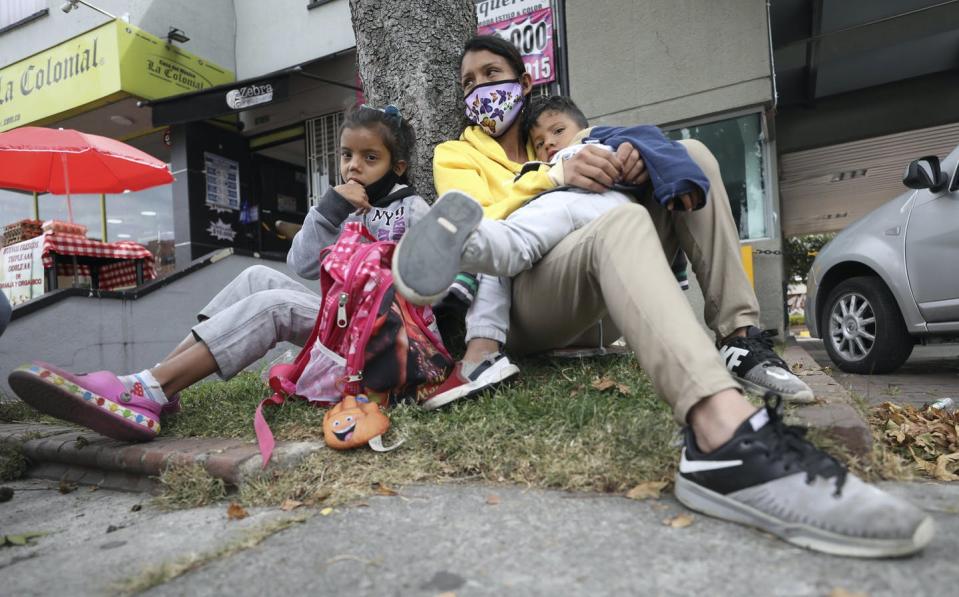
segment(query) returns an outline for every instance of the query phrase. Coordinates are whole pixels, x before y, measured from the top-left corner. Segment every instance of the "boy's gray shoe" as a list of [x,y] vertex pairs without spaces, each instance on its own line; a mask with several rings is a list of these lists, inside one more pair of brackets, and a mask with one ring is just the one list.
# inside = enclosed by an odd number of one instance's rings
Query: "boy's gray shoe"
[[427,214],[407,231],[398,244],[394,255],[392,267],[395,287],[403,297],[412,303],[420,305],[431,305],[444,296],[460,270],[461,255],[467,239],[480,223],[483,217],[482,207],[473,199],[460,191],[449,191],[441,196]]
[[767,393],[765,407],[758,411],[738,429],[731,440],[709,454],[700,453],[691,429],[686,429],[684,447],[676,479],[675,494],[678,500],[691,509],[719,518],[760,528],[796,545],[830,554],[859,557],[888,557],[909,555],[924,548],[935,534],[932,518],[909,502],[888,494],[850,474],[839,462],[807,441],[803,436],[805,429],[785,425],[780,418],[781,398]]
[[810,387],[791,372],[783,359],[774,351],[772,338],[777,334],[772,330],[761,331],[751,325],[745,337],[734,336],[726,340],[720,347],[720,353],[729,371],[747,390],[760,396],[770,391],[779,395],[788,402],[799,403],[811,403],[816,400]]

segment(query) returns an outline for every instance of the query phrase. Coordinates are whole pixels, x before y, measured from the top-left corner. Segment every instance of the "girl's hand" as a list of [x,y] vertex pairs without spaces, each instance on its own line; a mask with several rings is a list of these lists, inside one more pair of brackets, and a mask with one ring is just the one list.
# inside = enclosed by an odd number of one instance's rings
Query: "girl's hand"
[[587,146],[563,163],[565,184],[597,193],[602,193],[608,190],[614,183],[622,178],[623,166],[621,159],[615,154],[599,148]]
[[363,185],[357,182],[351,180],[344,184],[334,187],[334,190],[355,208],[357,214],[362,215],[370,211],[371,209],[365,189]]

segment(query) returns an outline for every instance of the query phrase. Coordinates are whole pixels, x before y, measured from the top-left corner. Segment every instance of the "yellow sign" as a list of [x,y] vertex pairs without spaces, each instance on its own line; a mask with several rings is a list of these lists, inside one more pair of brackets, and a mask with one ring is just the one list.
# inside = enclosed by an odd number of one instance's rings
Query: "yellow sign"
[[741,245],[741,257],[745,271],[751,284],[755,289],[753,256],[753,247],[750,245]]
[[0,131],[42,121],[48,121],[88,105],[109,102],[128,94],[151,100],[232,82],[235,76],[232,72],[195,56],[123,21],[116,20],[108,23],[0,70]]

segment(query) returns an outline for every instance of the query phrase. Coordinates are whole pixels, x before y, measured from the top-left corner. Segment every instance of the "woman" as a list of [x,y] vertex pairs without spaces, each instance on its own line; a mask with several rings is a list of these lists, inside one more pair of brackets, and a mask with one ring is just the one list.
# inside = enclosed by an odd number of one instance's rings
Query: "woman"
[[[756,338],[744,338],[759,321],[755,302],[738,259],[738,241],[716,161],[700,142],[688,142],[686,148],[710,180],[709,210],[671,214],[650,204],[626,204],[612,209],[565,238],[534,267],[513,279],[508,349],[521,354],[580,344],[600,319],[610,341],[622,334],[679,423],[686,426],[684,448],[676,480],[676,495],[686,506],[715,516],[760,527],[793,543],[831,553],[874,557],[907,554],[920,549],[932,539],[933,521],[914,506],[865,484],[781,422],[777,400],[767,399],[766,407],[755,411],[727,370],[678,287],[666,259],[662,244],[685,249],[704,288],[707,322],[738,361],[761,354]],[[496,37],[480,36],[467,41],[460,63],[460,84],[467,99],[478,86],[499,94],[521,92],[523,100],[490,122],[478,122],[466,127],[459,140],[439,144],[434,153],[434,177],[439,194],[456,189],[476,197],[489,217],[517,199],[555,186],[544,170],[514,179],[533,154],[522,134],[521,115],[533,85],[514,46]],[[642,183],[646,177],[639,153],[624,143],[615,154],[585,149],[564,163],[565,184],[604,195],[615,182]],[[492,334],[484,342],[473,341],[464,360],[475,362],[500,350],[500,340]]]

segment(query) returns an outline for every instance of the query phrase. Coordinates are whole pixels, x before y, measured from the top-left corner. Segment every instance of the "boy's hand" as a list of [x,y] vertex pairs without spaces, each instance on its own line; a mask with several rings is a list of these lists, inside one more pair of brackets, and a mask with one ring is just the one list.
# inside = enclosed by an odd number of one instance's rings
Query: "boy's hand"
[[564,162],[563,166],[565,183],[572,186],[597,193],[602,193],[606,191],[618,180],[622,177],[623,169],[622,161],[617,155],[596,147],[587,146]]
[[362,184],[354,181],[349,181],[346,183],[337,186],[333,189],[356,209],[358,214],[362,215],[370,211],[371,207],[369,203],[365,188]]
[[695,196],[693,193],[685,193],[670,200],[667,204],[667,209],[671,211],[684,211],[689,212],[693,211],[698,202],[696,196],[700,194],[697,192]]
[[616,154],[623,164],[622,176],[621,181],[626,184],[638,186],[649,180],[649,174],[646,170],[645,164],[639,151],[633,147],[630,143],[624,142],[616,149]]

